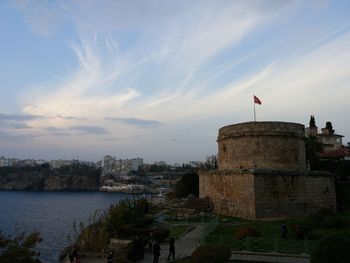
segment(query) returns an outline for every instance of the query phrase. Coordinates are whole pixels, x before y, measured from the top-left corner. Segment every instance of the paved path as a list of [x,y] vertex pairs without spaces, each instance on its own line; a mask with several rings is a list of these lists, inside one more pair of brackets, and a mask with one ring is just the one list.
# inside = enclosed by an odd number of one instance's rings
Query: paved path
[[[176,255],[175,259],[181,259],[190,256],[197,246],[199,240],[201,236],[203,230],[206,224],[197,224],[191,226],[195,227],[190,231],[181,237],[175,240],[175,247]],[[91,255],[87,257],[81,257],[81,263],[106,263],[106,258],[102,255],[95,254],[96,256]],[[169,247],[167,242],[165,243],[161,243],[161,254],[159,259],[159,263],[167,262],[167,258],[169,251]],[[153,263],[153,255],[149,253],[145,252],[145,256],[143,260],[136,262],[139,263]],[[63,263],[69,263],[69,260],[67,260]],[[191,225],[190,223],[185,225]]]
[[[190,256],[197,246],[197,243],[201,236],[201,234],[205,226],[204,224],[199,224],[195,225],[192,225],[195,227],[191,231],[179,238],[175,240],[175,259],[179,259],[184,258]],[[167,257],[169,252],[169,248],[168,243],[161,243],[161,254],[159,259],[159,263],[162,263],[167,262]],[[153,255],[150,255],[152,254],[146,252],[144,260],[140,261],[137,262],[140,263],[152,263],[153,261]]]

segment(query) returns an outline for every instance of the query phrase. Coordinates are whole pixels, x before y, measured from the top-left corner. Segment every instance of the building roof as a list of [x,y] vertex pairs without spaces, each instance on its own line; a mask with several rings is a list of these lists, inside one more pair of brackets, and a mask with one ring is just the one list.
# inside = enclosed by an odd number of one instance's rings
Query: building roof
[[323,153],[320,154],[320,157],[323,158],[335,158],[346,157],[350,157],[350,148],[342,146],[343,147],[338,148],[338,149]]

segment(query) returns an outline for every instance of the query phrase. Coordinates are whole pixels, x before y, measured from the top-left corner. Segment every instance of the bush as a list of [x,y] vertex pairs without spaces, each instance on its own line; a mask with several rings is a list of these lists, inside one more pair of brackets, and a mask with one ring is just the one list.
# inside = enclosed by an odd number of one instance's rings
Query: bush
[[201,246],[195,250],[192,254],[190,258],[190,262],[195,263],[224,263],[228,262],[228,261],[231,256],[231,251],[227,248],[223,246],[211,244],[207,245],[205,245]]
[[120,232],[120,237],[125,238],[133,238],[137,235],[140,237],[144,237],[148,236],[148,235],[151,230],[148,228],[139,228],[132,225],[126,225],[124,226],[123,226]]
[[328,216],[334,216],[335,214],[335,213],[332,209],[328,208],[325,208],[311,214],[309,217],[317,223],[318,223],[322,222],[325,217]]
[[140,198],[142,199],[137,199],[135,202],[135,210],[137,210],[137,213],[140,214],[146,214],[150,212],[150,208],[151,206],[149,201],[145,198]]
[[340,233],[325,237],[321,240],[311,257],[310,263],[345,263],[350,262],[350,233]]
[[127,257],[130,261],[138,261],[144,258],[144,248],[145,244],[143,240],[144,239],[136,238],[132,241],[132,242],[130,247],[128,248]]
[[260,236],[260,232],[256,229],[251,227],[244,226],[246,227],[239,227],[236,232],[236,236],[238,239],[242,239],[248,237],[258,237]]
[[140,217],[136,219],[134,223],[136,227],[146,227],[150,225],[154,222],[154,217],[150,215],[147,215]]
[[169,234],[170,234],[170,230],[164,226],[161,226],[153,230],[153,233],[154,239],[158,241],[159,242],[167,238],[168,238]]
[[307,238],[311,233],[311,232],[316,226],[315,222],[311,219],[303,219],[297,221],[292,224],[291,224],[290,228],[294,231],[295,234],[297,239],[299,240]]
[[320,225],[321,228],[332,228],[342,226],[344,223],[342,219],[340,217],[336,216],[325,216],[321,222]]

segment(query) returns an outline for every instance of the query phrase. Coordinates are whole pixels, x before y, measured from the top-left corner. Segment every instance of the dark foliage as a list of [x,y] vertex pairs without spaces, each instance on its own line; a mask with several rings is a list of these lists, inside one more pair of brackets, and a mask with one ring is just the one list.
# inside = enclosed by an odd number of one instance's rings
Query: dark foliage
[[294,232],[298,240],[302,240],[309,237],[311,233],[312,230],[316,228],[316,224],[313,219],[308,218],[306,219],[302,219],[297,221],[292,224],[291,225],[290,227]]
[[260,232],[256,229],[248,226],[242,226],[244,227],[239,227],[236,231],[235,235],[238,239],[242,239],[248,237],[258,237],[260,236]]
[[163,241],[164,240],[169,237],[170,231],[167,227],[163,226],[159,226],[159,227],[153,230],[153,233],[154,239],[158,241],[159,242]]
[[332,123],[328,121],[327,123],[326,121],[326,127],[324,128],[328,129],[329,133],[330,134],[334,134],[335,130],[333,128]]
[[38,263],[42,262],[39,259],[40,253],[36,249],[37,244],[43,241],[38,232],[34,232],[30,234],[21,233],[17,237],[13,238],[7,237],[0,232],[0,263],[7,263],[11,262],[22,263]]
[[315,119],[313,115],[311,115],[309,123],[309,127],[313,128],[316,127]]
[[138,237],[137,237],[135,238],[134,238],[129,248],[128,247],[127,258],[131,261],[136,261],[140,260],[144,258],[144,249],[145,243],[143,239]]
[[144,217],[145,211],[148,211],[150,206],[147,199],[141,199],[132,201],[127,199],[122,200],[117,204],[111,205],[108,209],[103,220],[104,231],[105,230],[109,237],[113,237],[122,234],[124,226],[132,224],[136,227],[140,227],[144,226],[148,223],[153,222],[153,218],[149,217]]
[[191,194],[195,195],[197,198],[199,194],[199,179],[198,174],[193,172],[194,173],[187,173],[182,176],[180,181],[176,184],[175,191],[177,199],[178,198],[182,198],[186,197]]
[[195,250],[192,254],[190,258],[190,262],[195,263],[227,263],[231,255],[231,251],[227,248],[223,246],[211,244],[207,244],[209,245],[205,245],[201,246]]
[[335,214],[335,212],[333,210],[328,208],[323,208],[325,209],[320,209],[320,210],[316,212],[311,214],[309,217],[317,223],[321,222],[326,216],[334,216]]
[[313,136],[309,136],[305,138],[305,146],[306,160],[310,167],[310,170],[317,170],[317,165],[319,161],[319,153],[323,152],[323,148],[322,144],[317,137]]
[[326,237],[321,240],[316,249],[311,256],[310,263],[346,263],[350,262],[350,233],[337,233],[339,234],[334,234]]

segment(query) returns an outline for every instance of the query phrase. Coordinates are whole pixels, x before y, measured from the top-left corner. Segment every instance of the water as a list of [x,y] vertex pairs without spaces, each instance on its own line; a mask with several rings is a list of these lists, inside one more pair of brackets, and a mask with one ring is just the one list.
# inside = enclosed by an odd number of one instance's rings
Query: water
[[66,235],[73,235],[73,223],[75,219],[78,222],[82,221],[86,223],[96,209],[104,210],[113,204],[124,198],[129,196],[125,194],[98,192],[40,192],[0,191],[0,230],[3,232],[12,236],[22,231],[31,232],[35,230],[40,232],[43,238],[43,242],[38,247],[41,254],[40,260],[45,263],[54,263],[58,262],[59,251],[70,244]]

